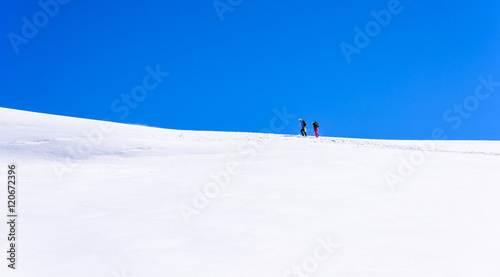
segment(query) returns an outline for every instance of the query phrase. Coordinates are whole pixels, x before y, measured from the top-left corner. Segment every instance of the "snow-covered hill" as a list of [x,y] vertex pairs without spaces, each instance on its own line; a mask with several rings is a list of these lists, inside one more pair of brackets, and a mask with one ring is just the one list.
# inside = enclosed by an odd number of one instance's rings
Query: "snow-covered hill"
[[0,152],[1,180],[0,199],[3,221],[7,222],[7,165],[14,162],[17,166],[17,227],[16,271],[7,267],[9,225],[0,226],[0,276],[93,276],[170,276],[258,277],[277,276],[378,276],[382,277],[421,276],[500,276],[500,142],[441,142],[393,141],[334,138],[321,138],[242,133],[179,131],[103,122],[4,109],[0,109]]

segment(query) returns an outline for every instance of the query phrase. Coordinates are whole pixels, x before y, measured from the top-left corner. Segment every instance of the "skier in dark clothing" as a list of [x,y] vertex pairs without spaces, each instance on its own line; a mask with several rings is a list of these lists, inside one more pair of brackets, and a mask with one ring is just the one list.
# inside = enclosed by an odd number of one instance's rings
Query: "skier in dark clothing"
[[315,122],[313,122],[314,131],[317,138],[318,137],[319,137],[318,129],[319,127],[319,123]]
[[302,136],[306,136],[307,138],[306,128],[304,127],[308,124],[305,123],[307,122],[301,119],[299,119],[299,121],[301,124],[301,134]]

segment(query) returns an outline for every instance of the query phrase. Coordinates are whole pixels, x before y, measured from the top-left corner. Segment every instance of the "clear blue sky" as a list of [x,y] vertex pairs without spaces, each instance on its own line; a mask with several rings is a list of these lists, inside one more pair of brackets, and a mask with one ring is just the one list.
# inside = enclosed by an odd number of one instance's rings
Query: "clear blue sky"
[[[489,89],[478,80],[479,75],[500,83],[500,0],[470,1],[446,1],[401,0],[398,5],[395,0],[309,1],[272,1],[220,0],[217,12],[213,0],[179,1],[160,0],[138,1],[41,0],[42,6],[36,1],[3,1],[0,8],[1,48],[1,80],[0,107],[177,129],[256,132],[269,126],[273,108],[280,110],[286,106],[288,112],[298,115],[281,133],[299,134],[299,116],[309,122],[319,121],[321,135],[347,137],[397,139],[432,139],[431,131],[440,127],[450,139],[500,139],[500,86],[490,84]],[[355,27],[371,32],[370,42],[355,39]],[[388,10],[391,16],[389,23],[385,11],[380,14],[383,25],[374,22],[372,11]],[[352,48],[360,46],[346,58],[340,46],[343,42]],[[153,71],[158,67],[169,76],[150,76],[148,65]],[[133,94],[139,101],[122,99]],[[142,85],[145,78],[148,91]]]

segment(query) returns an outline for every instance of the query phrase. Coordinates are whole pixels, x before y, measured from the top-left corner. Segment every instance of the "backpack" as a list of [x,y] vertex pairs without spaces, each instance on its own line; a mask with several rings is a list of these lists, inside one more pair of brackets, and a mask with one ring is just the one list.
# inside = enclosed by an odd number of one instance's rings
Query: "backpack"
[[319,123],[315,122],[313,124],[314,127],[318,128],[319,127]]
[[302,120],[303,124],[303,128],[304,127],[307,125],[305,120]]

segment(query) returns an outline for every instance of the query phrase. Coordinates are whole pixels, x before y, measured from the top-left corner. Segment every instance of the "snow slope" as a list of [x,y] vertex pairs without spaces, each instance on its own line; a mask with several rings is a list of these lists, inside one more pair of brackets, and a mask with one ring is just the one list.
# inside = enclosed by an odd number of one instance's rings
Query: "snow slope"
[[[240,133],[179,131],[103,122],[4,109],[0,109],[0,159],[2,187],[0,194],[1,215],[6,221],[7,193],[7,163],[16,162],[18,167],[18,257],[15,271],[7,267],[7,224],[0,225],[0,276],[136,276],[257,276],[378,276],[382,277],[421,276],[500,276],[500,142],[462,141],[437,142],[435,148],[423,146],[425,142],[322,138]],[[386,178],[388,172],[404,181],[390,185]]]

